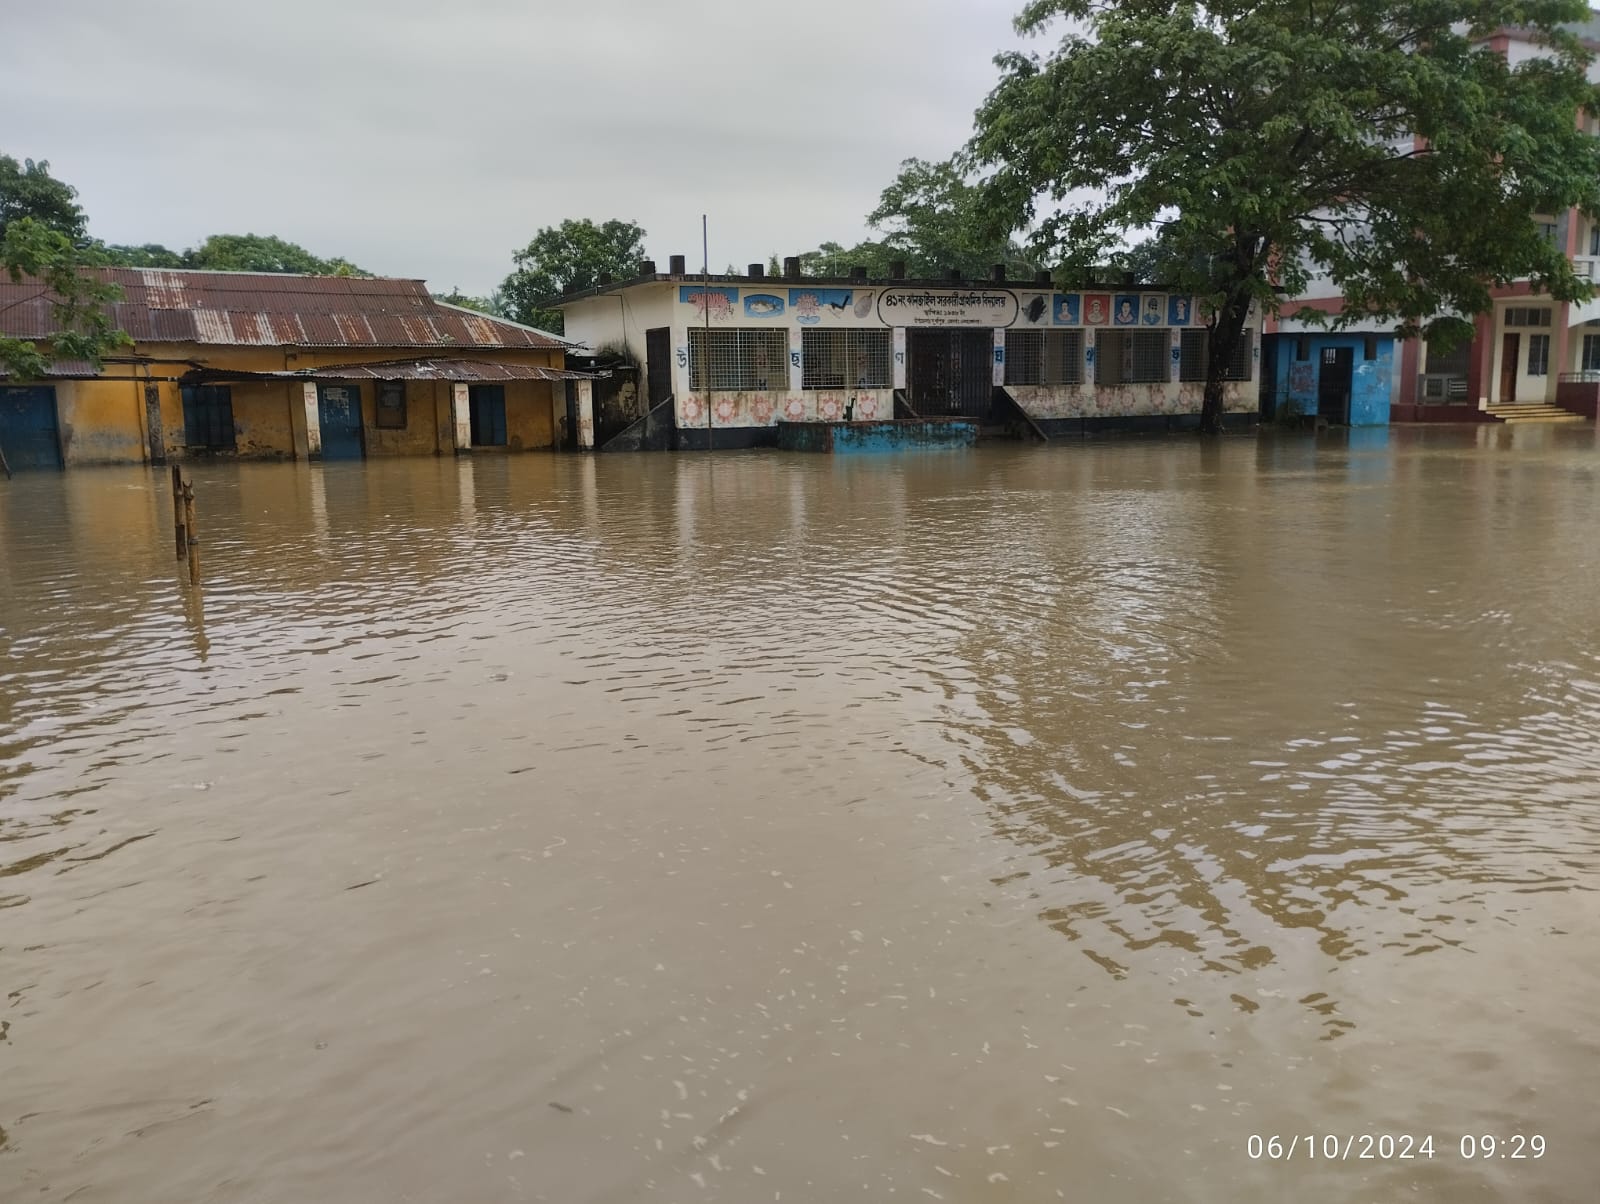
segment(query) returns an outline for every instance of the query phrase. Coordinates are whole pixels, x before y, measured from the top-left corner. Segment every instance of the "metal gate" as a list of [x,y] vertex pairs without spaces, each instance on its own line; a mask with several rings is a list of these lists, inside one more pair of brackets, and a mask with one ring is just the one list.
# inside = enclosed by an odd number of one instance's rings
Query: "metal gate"
[[359,384],[351,382],[337,385],[319,384],[319,423],[321,435],[321,452],[323,460],[360,459],[364,456],[363,437],[362,402]]
[[907,330],[908,392],[912,408],[919,414],[935,416],[958,416],[981,419],[987,418],[992,407],[994,338],[990,329],[927,329],[911,328]]
[[11,469],[62,468],[54,387],[0,388],[0,449]]

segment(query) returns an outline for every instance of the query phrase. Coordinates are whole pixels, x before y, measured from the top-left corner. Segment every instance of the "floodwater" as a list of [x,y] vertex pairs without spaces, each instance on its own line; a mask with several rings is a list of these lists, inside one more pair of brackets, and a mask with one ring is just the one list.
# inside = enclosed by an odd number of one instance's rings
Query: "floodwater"
[[[8,1201],[1095,1201],[1590,1201],[1600,1178],[1600,635],[1600,448],[1586,427],[1416,430],[997,449],[870,460],[765,453],[196,467],[206,584],[192,593],[172,557],[169,499],[161,472],[108,469],[0,480],[0,1199]],[[1293,1156],[1251,1158],[1275,1134]]]

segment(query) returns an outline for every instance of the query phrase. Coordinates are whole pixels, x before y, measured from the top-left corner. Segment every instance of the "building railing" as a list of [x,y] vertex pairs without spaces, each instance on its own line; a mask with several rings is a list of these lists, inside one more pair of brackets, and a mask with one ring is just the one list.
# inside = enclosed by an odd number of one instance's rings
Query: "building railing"
[[1420,374],[1417,395],[1419,402],[1427,402],[1439,404],[1463,403],[1467,400],[1468,390],[1468,381],[1466,376],[1453,374]]
[[1591,280],[1596,279],[1597,261],[1594,257],[1575,257],[1571,260],[1574,272],[1579,278]]
[[1579,371],[1559,373],[1558,384],[1578,383],[1589,384],[1600,384],[1600,370],[1589,369]]

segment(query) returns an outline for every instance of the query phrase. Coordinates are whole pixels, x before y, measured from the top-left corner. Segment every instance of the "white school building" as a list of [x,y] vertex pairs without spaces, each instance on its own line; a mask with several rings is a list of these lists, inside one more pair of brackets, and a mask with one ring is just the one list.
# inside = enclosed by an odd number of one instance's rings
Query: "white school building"
[[[980,282],[889,279],[801,277],[792,258],[783,277],[770,277],[754,264],[746,276],[687,275],[678,256],[664,275],[647,262],[645,275],[561,298],[566,336],[596,350],[622,350],[639,365],[646,401],[673,437],[654,446],[735,448],[772,444],[778,422],[963,417],[1001,427],[1025,414],[1035,428],[1052,437],[1115,430],[1165,430],[1197,425],[1202,401],[1208,338],[1192,297],[1145,286],[1056,288],[1045,273],[1027,285],[996,278]],[[1230,426],[1255,422],[1259,395],[1260,319],[1254,315],[1230,371],[1226,410]]]

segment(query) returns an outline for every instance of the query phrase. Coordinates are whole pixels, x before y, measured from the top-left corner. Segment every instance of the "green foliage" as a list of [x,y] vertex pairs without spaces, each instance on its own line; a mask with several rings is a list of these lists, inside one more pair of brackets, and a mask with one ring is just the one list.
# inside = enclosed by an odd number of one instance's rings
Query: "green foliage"
[[1007,225],[988,207],[982,187],[973,184],[954,162],[934,163],[914,158],[903,161],[897,178],[882,192],[878,206],[868,216],[869,225],[885,233],[881,244],[892,258],[905,259],[911,276],[935,277],[956,269],[973,279],[986,276],[993,264],[1003,264],[1014,274],[1026,275],[1034,270],[1034,262],[1012,237],[1016,227]]
[[600,275],[607,274],[619,281],[637,276],[642,270],[645,231],[636,223],[612,219],[598,225],[590,219],[568,220],[557,226],[541,228],[526,247],[514,253],[515,269],[504,281],[500,291],[506,317],[559,334],[564,330],[560,311],[544,307],[567,290],[594,288]]
[[502,300],[498,293],[490,297],[479,297],[463,293],[457,288],[453,288],[449,293],[432,293],[434,300],[444,303],[466,308],[494,316],[504,316],[501,306]]
[[243,235],[212,235],[198,246],[181,252],[174,251],[160,244],[126,245],[96,244],[97,261],[113,266],[149,268],[193,269],[278,274],[305,274],[367,277],[372,274],[339,257],[321,258],[299,245],[277,237],[247,234]]
[[[1011,273],[1025,275],[1035,270],[1033,262],[1005,229],[997,229],[991,213],[985,209],[982,190],[970,182],[952,163],[931,163],[915,158],[903,161],[899,174],[881,195],[878,206],[866,217],[869,225],[884,233],[881,239],[861,241],[849,249],[830,241],[800,256],[803,272],[813,276],[844,276],[854,267],[864,267],[871,278],[887,278],[893,262],[904,261],[909,277],[942,277],[954,269],[973,279],[987,276],[993,264],[1003,263]],[[776,255],[769,270],[780,272]]]
[[86,218],[76,201],[76,189],[50,176],[47,161],[19,160],[0,153],[0,239],[4,236],[12,223],[27,218],[76,242],[84,237]]
[[[1342,321],[1393,320],[1403,334],[1459,332],[1460,321],[1438,315],[1485,311],[1492,287],[1522,277],[1563,301],[1588,295],[1563,254],[1539,234],[1535,214],[1600,213],[1600,142],[1579,129],[1578,114],[1596,109],[1597,91],[1586,81],[1586,53],[1561,25],[1591,16],[1581,0],[1313,0],[1200,4],[1187,0],[1033,0],[1017,20],[1019,31],[1038,35],[1069,22],[1048,55],[1000,55],[1001,80],[981,108],[962,164],[990,172],[984,191],[997,219],[1036,229],[1035,249],[1081,267],[1100,262],[1133,232],[1160,228],[1160,267],[1171,285],[1206,297],[1214,310],[1203,428],[1220,425],[1224,369],[1253,302],[1270,313],[1322,274],[1347,298]],[[1536,31],[1551,55],[1511,66],[1503,56],[1472,42],[1503,25]]]
[[0,336],[0,369],[15,379],[35,379],[45,375],[50,359],[85,360],[97,365],[106,353],[131,341],[113,327],[107,306],[121,297],[120,290],[83,270],[87,260],[70,235],[30,216],[9,221],[0,240],[0,265],[15,283],[28,276],[44,283],[51,294],[55,329],[46,351],[33,340]]
[[184,255],[159,244],[150,243],[137,246],[110,244],[100,244],[97,249],[103,262],[112,266],[147,268],[178,269],[185,266]]
[[302,247],[273,236],[244,235],[211,235],[200,246],[185,252],[183,266],[187,268],[244,272],[281,273],[299,273],[323,275],[366,276],[371,275],[342,258],[322,259]]

